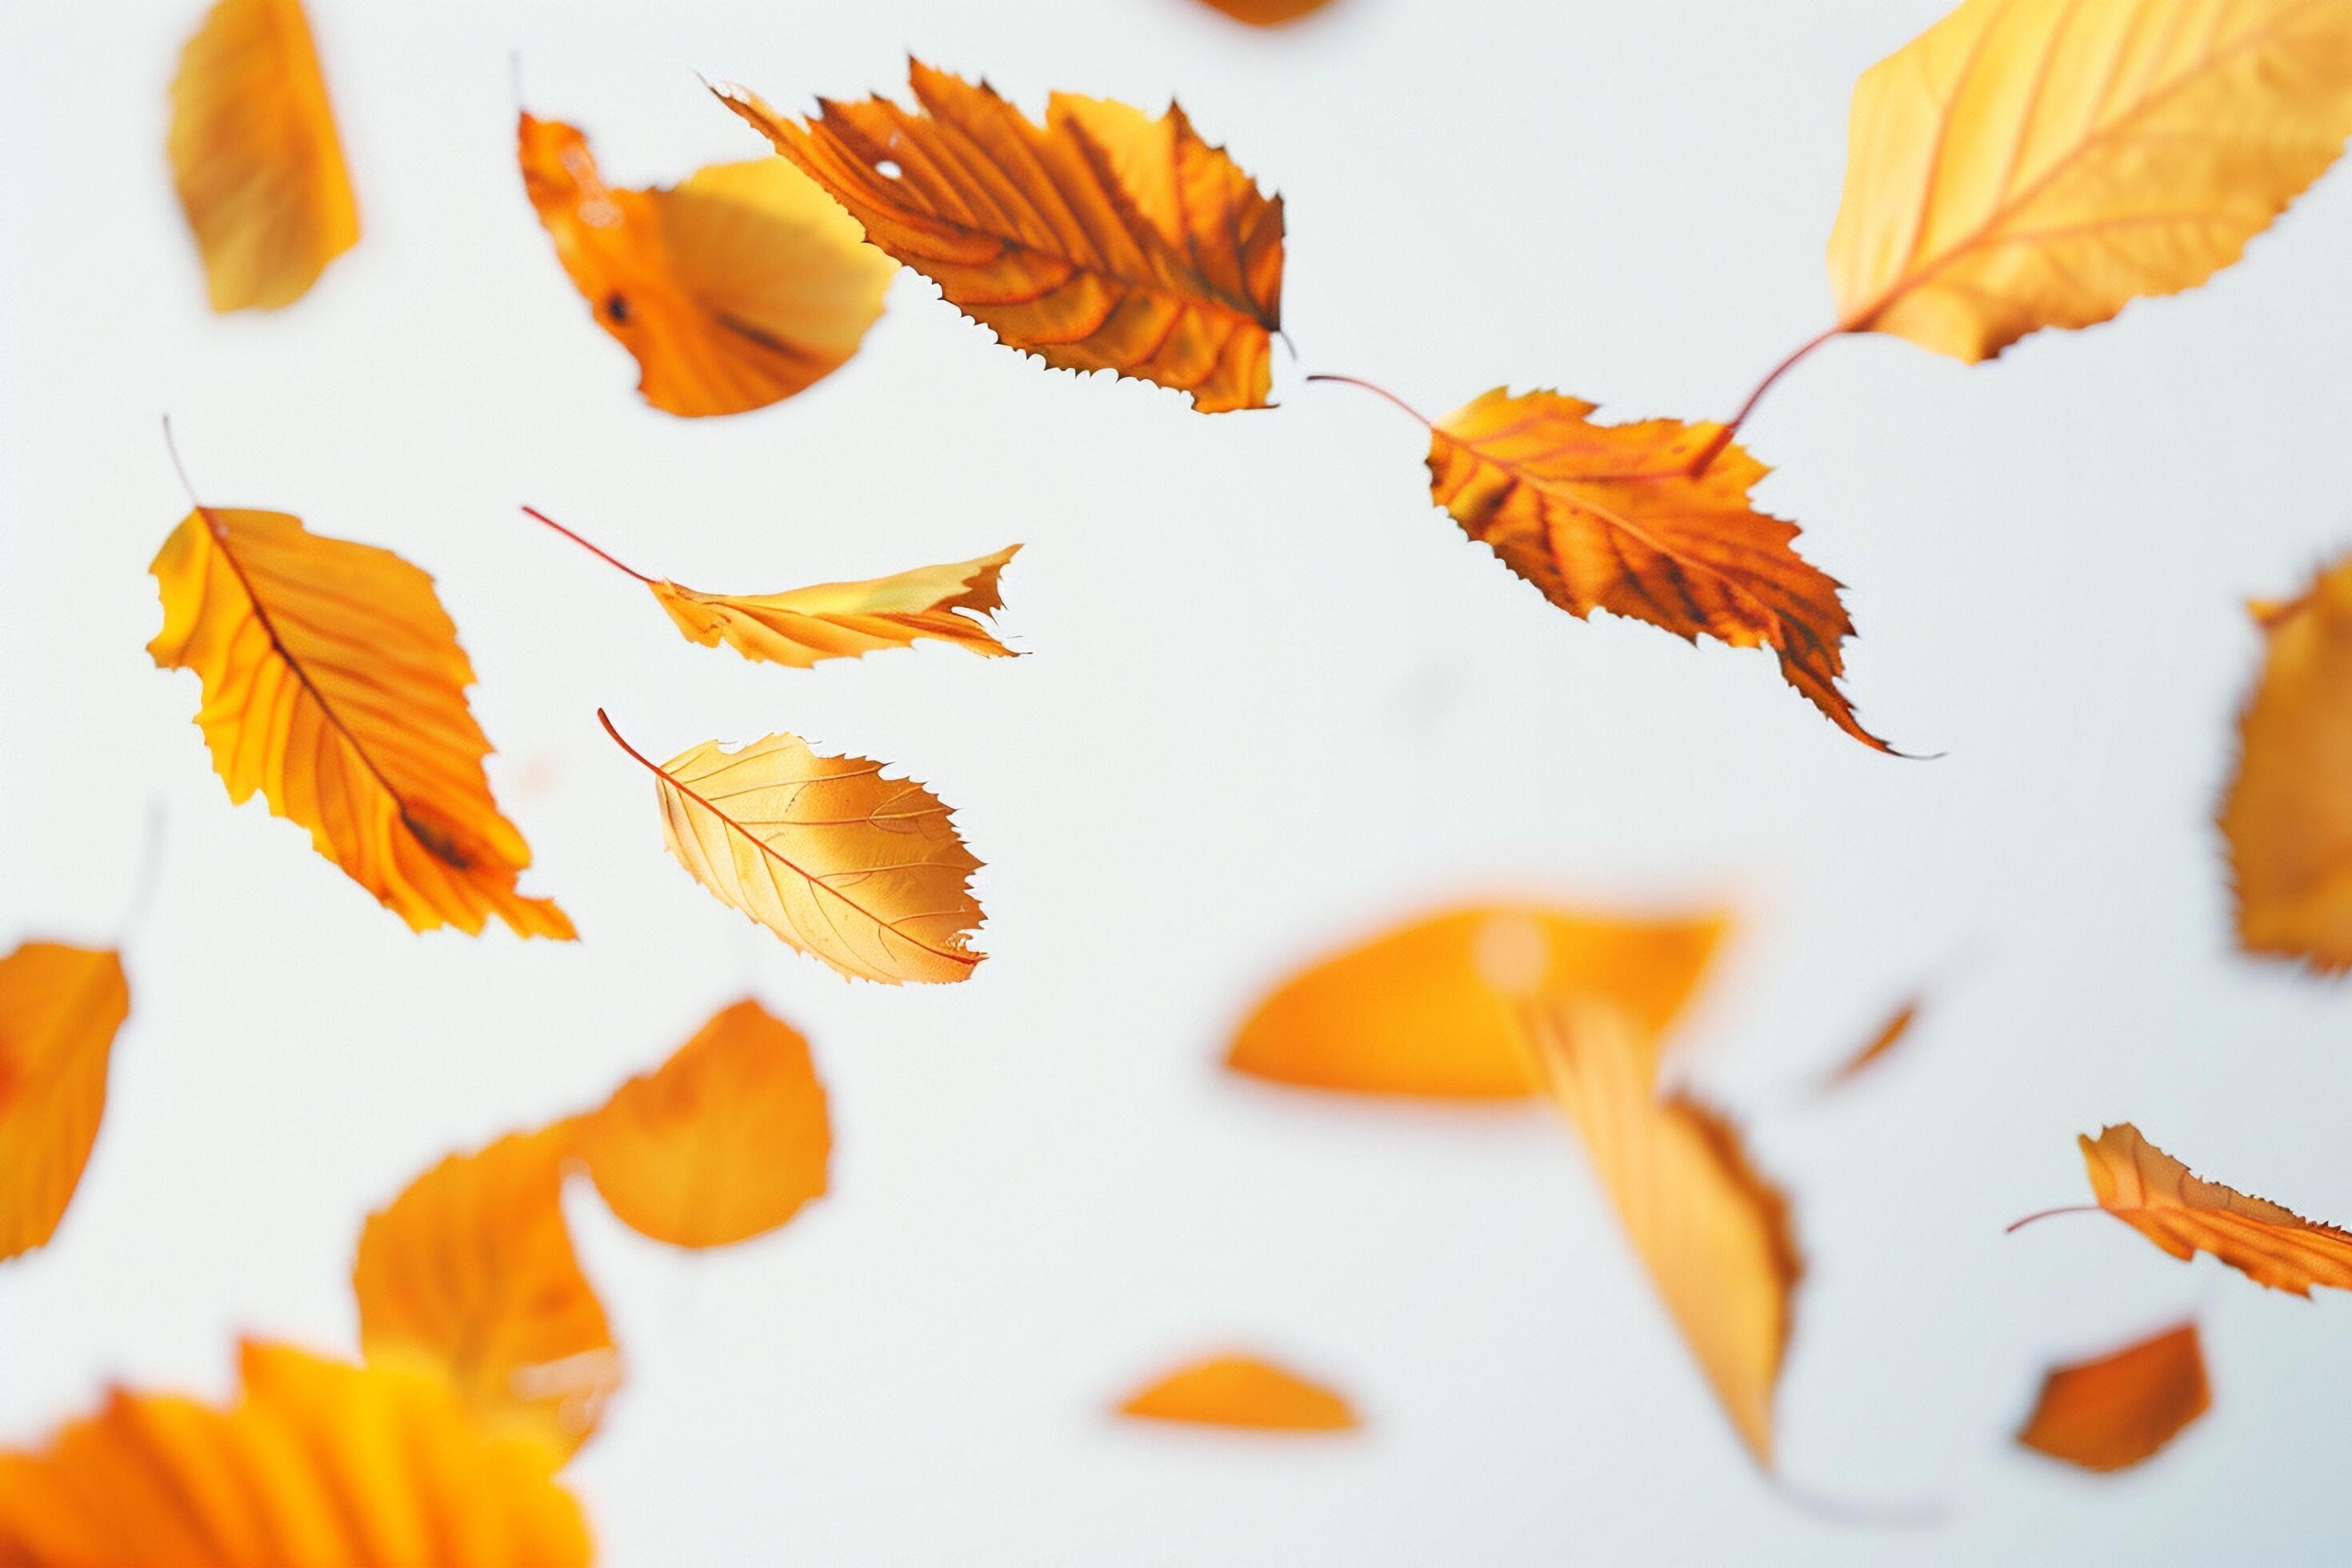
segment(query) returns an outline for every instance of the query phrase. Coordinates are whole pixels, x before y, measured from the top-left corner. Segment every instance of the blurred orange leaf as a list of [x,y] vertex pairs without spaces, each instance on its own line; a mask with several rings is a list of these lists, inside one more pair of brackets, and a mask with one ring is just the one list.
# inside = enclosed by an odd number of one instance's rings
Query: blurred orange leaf
[[1249,1355],[1226,1354],[1187,1364],[1159,1378],[1121,1403],[1118,1413],[1131,1417],[1177,1423],[1278,1431],[1336,1431],[1355,1429],[1361,1425],[1349,1401],[1342,1394],[1270,1363]]
[[965,980],[982,957],[966,945],[982,915],[966,883],[979,864],[955,831],[949,808],[918,783],[881,777],[882,764],[860,758],[822,756],[792,734],[774,734],[730,752],[708,741],[659,765],[632,748],[600,710],[599,717],[618,745],[655,774],[667,846],[682,866],[713,895],[846,976],[893,984],[909,981],[945,984]]
[[2129,1468],[2149,1458],[2210,1406],[2210,1391],[2196,1324],[2192,1321],[2104,1356],[2055,1368],[2045,1376],[2032,1415],[2016,1438],[2021,1445],[2085,1468],[2105,1472]]
[[709,1247],[737,1242],[780,1226],[826,1188],[831,1136],[824,1093],[803,1037],[748,998],[718,1013],[656,1072],[632,1079],[579,1125],[578,1143],[598,1191],[618,1218],[649,1237],[682,1247]]
[[561,1454],[529,1434],[487,1434],[473,1426],[443,1381],[418,1368],[355,1367],[281,1346],[247,1343],[241,1353],[243,1393],[225,1410],[182,1396],[113,1391],[99,1413],[63,1425],[42,1450],[0,1453],[0,1562],[21,1568],[247,1568],[261,1564],[467,1564],[470,1568],[560,1568],[588,1563],[593,1550],[578,1502],[553,1479]]
[[448,1157],[416,1179],[390,1205],[369,1217],[362,1234],[352,1276],[363,1351],[369,1361],[424,1360],[442,1369],[477,1419],[491,1428],[522,1426],[543,1434],[569,1452],[593,1431],[604,1401],[621,1381],[621,1363],[604,1310],[578,1262],[561,1206],[564,1161],[574,1152],[574,1127],[563,1122],[540,1131],[509,1135],[477,1152]]
[[197,506],[170,536],[151,567],[160,585],[165,621],[148,650],[160,667],[195,670],[205,691],[197,719],[233,803],[262,792],[272,812],[310,829],[314,847],[418,931],[449,924],[476,934],[494,914],[522,936],[573,937],[572,922],[551,900],[519,896],[515,882],[531,858],[522,837],[499,812],[482,766],[488,744],[465,701],[474,673],[426,574],[388,551],[311,534],[287,513]]
[[1254,26],[1270,27],[1298,19],[1323,8],[1330,0],[1205,0],[1206,4],[1235,19]]
[[1265,197],[1223,151],[1205,144],[1176,106],[1156,121],[1126,104],[1055,93],[1041,127],[987,88],[910,61],[916,111],[877,98],[847,104],[820,100],[820,115],[805,124],[781,115],[742,88],[719,88],[719,96],[845,207],[877,247],[939,283],[946,298],[1007,343],[1061,369],[1114,372],[1189,393],[1202,413],[1265,405],[1270,384],[1270,334],[1279,329],[1283,222],[1281,199]]
[[1226,1066],[1238,1072],[1307,1088],[1453,1099],[1507,1100],[1531,1097],[1541,1085],[1516,1020],[1518,1003],[1537,994],[1602,997],[1620,1007],[1654,1068],[1665,1032],[1698,985],[1729,923],[1722,914],[1653,920],[1622,920],[1524,903],[1463,907],[1423,918],[1318,961],[1264,997],[1241,1026],[1229,1049]]
[[217,312],[284,307],[306,293],[328,264],[354,245],[360,236],[355,202],[308,23],[299,0],[218,0],[185,47],[172,88],[173,109],[168,150],[178,195],[205,268],[211,308]]
[[1861,1048],[1828,1074],[1827,1085],[1832,1087],[1851,1079],[1874,1065],[1904,1040],[1916,1021],[1924,999],[1915,994],[1896,1007]]
[[0,1261],[38,1247],[50,1240],[76,1190],[99,1131],[105,1105],[111,1044],[131,1006],[127,980],[117,952],[42,942],[24,943],[0,961]]
[[614,189],[605,184],[581,131],[524,113],[519,121],[519,158],[528,195],[568,274],[601,326],[636,358],[642,373],[640,393],[654,406],[682,416],[725,415],[767,406],[803,390],[849,360],[880,310],[894,265],[863,243],[860,230],[820,188],[787,163],[772,158],[706,166],[676,188]]

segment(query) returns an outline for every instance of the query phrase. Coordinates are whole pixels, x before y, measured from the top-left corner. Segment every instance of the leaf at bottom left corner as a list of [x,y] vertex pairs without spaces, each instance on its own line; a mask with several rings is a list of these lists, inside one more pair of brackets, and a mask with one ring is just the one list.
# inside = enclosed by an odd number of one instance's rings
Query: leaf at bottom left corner
[[421,1368],[357,1367],[279,1345],[247,1343],[241,1355],[242,1394],[224,1409],[181,1395],[113,1390],[98,1413],[64,1424],[43,1448],[0,1453],[0,1562],[15,1568],[249,1568],[256,1564],[467,1564],[470,1568],[564,1568],[591,1562],[593,1548],[579,1503],[555,1479],[561,1449],[531,1434],[490,1434],[474,1425],[444,1380]]

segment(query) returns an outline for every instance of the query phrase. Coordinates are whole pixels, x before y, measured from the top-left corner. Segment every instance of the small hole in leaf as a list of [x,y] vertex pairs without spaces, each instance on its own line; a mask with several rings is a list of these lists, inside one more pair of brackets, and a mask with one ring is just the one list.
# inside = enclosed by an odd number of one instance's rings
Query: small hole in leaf
[[884,160],[874,165],[875,171],[884,178],[896,180],[901,177],[902,170],[895,161]]

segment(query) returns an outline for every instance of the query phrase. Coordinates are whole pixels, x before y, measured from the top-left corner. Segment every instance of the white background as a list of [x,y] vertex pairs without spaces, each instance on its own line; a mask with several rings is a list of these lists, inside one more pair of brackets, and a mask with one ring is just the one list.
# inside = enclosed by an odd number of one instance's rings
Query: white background
[[[2126,1118],[2203,1172],[2323,1216],[2352,1216],[2352,997],[2231,951],[2215,805],[2258,647],[2241,601],[2286,593],[2352,536],[2344,449],[2352,417],[2352,178],[2338,171],[2212,286],[1966,369],[1890,338],[1835,342],[1782,384],[1748,430],[1808,554],[1850,587],[1860,714],[1925,763],[1868,754],[1780,685],[1769,658],[1555,611],[1429,507],[1414,426],[1307,369],[1367,374],[1437,414],[1497,384],[1561,386],[1626,416],[1716,416],[1829,312],[1822,270],[1853,77],[1935,18],[1938,0],[1343,1],[1311,24],[1261,35],[1184,0],[314,4],[366,237],[292,310],[213,319],[163,159],[166,84],[198,5],[122,1],[0,10],[0,940],[115,933],[152,797],[171,816],[162,892],[128,950],[134,993],[99,1151],[57,1243],[0,1270],[0,1439],[31,1441],[114,1379],[222,1392],[238,1331],[350,1347],[349,1262],[361,1218],[442,1153],[596,1100],[748,987],[810,1035],[834,1100],[835,1192],[772,1238],[700,1257],[637,1239],[576,1185],[573,1226],[630,1358],[630,1384],[570,1472],[612,1563],[2339,1561],[2352,1303],[2274,1295],[2091,1216],[2001,1235],[2019,1214],[2086,1195],[2074,1134]],[[1045,373],[901,275],[862,354],[812,393],[754,416],[688,423],[654,412],[556,266],[513,168],[509,50],[536,111],[583,124],[617,183],[662,182],[762,148],[693,78],[738,78],[785,106],[901,88],[908,48],[1039,108],[1051,87],[1187,110],[1290,205],[1278,410],[1205,418],[1154,387]],[[1730,901],[1743,927],[1684,1037],[1685,1068],[1792,1192],[1809,1268],[1780,1415],[1790,1485],[1855,1508],[1941,1510],[1932,1527],[1843,1525],[1790,1500],[1750,1468],[1623,1248],[1570,1138],[1537,1109],[1454,1112],[1308,1098],[1225,1077],[1216,1062],[1249,1001],[1298,961],[1431,903],[1501,889],[1627,910]],[[153,669],[152,554],[185,509],[156,429],[167,409],[206,500],[294,510],[320,532],[392,546],[433,573],[477,667],[493,781],[583,942],[411,935],[257,804],[232,810],[193,726],[196,679]],[[599,703],[650,754],[782,729],[899,764],[948,799],[978,855],[990,961],[963,986],[896,990],[845,983],[720,907],[663,855],[647,779],[595,727]],[[518,515],[534,502],[642,567],[708,588],[762,592],[1028,545],[1004,581],[1014,662],[928,647],[795,673],[687,646],[636,586]],[[2085,1479],[2009,1445],[2041,1371],[2195,1311],[2207,1328],[2215,1411],[2145,1469]],[[1355,1439],[1281,1441],[1120,1426],[1108,1405],[1168,1362],[1230,1343],[1261,1348],[1352,1391],[1370,1422]],[[1809,1082],[1926,977],[1933,1008],[1902,1057],[1830,1100]]]

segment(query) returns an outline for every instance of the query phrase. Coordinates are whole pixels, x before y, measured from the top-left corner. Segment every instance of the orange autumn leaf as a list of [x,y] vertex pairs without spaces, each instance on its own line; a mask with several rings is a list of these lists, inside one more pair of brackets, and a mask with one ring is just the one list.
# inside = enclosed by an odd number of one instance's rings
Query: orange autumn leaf
[[2341,0],[1969,0],[1861,78],[1852,104],[1850,166],[1828,255],[1841,331],[1886,331],[1964,361],[1979,361],[2042,327],[2075,328],[2107,320],[2133,298],[2191,289],[2225,266],[2340,153],[2352,129],[2352,5]]
[[44,942],[24,943],[0,961],[0,1261],[42,1246],[51,1238],[77,1188],[99,1131],[105,1105],[111,1044],[131,1006],[127,980],[116,952]]
[[846,363],[880,311],[894,266],[863,243],[859,228],[807,177],[779,159],[713,164],[673,188],[614,189],[605,185],[582,132],[524,113],[519,121],[519,158],[529,199],[597,322],[635,357],[641,369],[640,393],[655,408],[687,416],[726,415],[763,407],[795,395]]
[[241,1351],[242,1393],[225,1409],[182,1396],[113,1390],[98,1413],[64,1424],[40,1449],[0,1453],[0,1563],[14,1568],[251,1568],[263,1564],[466,1564],[472,1568],[584,1568],[593,1552],[579,1504],[555,1479],[560,1452],[530,1435],[483,1433],[439,1378],[418,1367],[354,1367],[283,1346],[247,1342]]
[[305,294],[330,262],[357,243],[359,231],[355,202],[308,23],[299,0],[218,0],[184,48],[172,88],[173,110],[168,150],[178,195],[205,265],[211,307],[216,312],[284,307]]
[[1235,1071],[1305,1088],[1469,1100],[1527,1099],[1541,1088],[1517,1021],[1519,1002],[1533,994],[1588,995],[1616,1005],[1654,1065],[1665,1033],[1696,987],[1729,924],[1723,915],[1629,921],[1537,905],[1498,904],[1459,908],[1423,918],[1323,959],[1287,980],[1260,1002],[1234,1036],[1225,1064]]
[[887,984],[962,982],[983,958],[967,944],[983,915],[967,880],[980,865],[955,831],[950,809],[919,783],[881,777],[883,764],[861,758],[821,756],[792,734],[774,734],[730,752],[708,741],[659,765],[629,745],[600,710],[598,716],[617,744],[655,774],[667,847],[711,894],[844,975]]
[[1155,121],[1126,104],[1055,93],[1041,127],[987,88],[910,61],[916,110],[877,98],[849,104],[820,100],[820,114],[803,126],[739,87],[719,88],[719,97],[856,217],[873,245],[939,283],[946,298],[1009,344],[1065,370],[1108,370],[1191,394],[1202,413],[1265,405],[1270,386],[1270,334],[1279,330],[1283,243],[1282,200],[1266,197],[1223,150],[1205,144],[1177,106]]
[[1773,1466],[1773,1401],[1791,1326],[1793,1291],[1802,1273],[1785,1195],[1752,1167],[1735,1128],[1718,1115],[1680,1096],[1658,1098],[1650,1055],[1624,1015],[1603,1004],[1571,998],[1538,1002],[1524,1013],[1530,1047],[1553,1100],[1577,1132],[1636,1253],[1736,1430],[1761,1466]]
[[2296,958],[2331,973],[2352,965],[2352,802],[2342,784],[2352,757],[2352,556],[2319,573],[2301,597],[2255,607],[2267,651],[2260,681],[2239,719],[2240,757],[2218,819],[2231,851],[2239,941],[2246,951]]
[[1119,1415],[1158,1421],[1272,1431],[1327,1432],[1356,1429],[1361,1425],[1349,1401],[1340,1393],[1266,1361],[1244,1354],[1223,1354],[1187,1364],[1164,1375],[1130,1395],[1118,1407]]
[[2084,1468],[2104,1472],[2130,1468],[2152,1457],[2210,1407],[2210,1390],[2196,1323],[2192,1321],[2104,1356],[2055,1368],[2046,1375],[2032,1415],[2015,1438],[2021,1445]]
[[2303,1218],[2276,1204],[2193,1176],[2183,1163],[2148,1143],[2133,1124],[2126,1123],[2105,1128],[2097,1139],[2077,1137],[2098,1205],[2176,1258],[2186,1260],[2200,1250],[2210,1254],[2260,1284],[2306,1297],[2313,1285],[2352,1290],[2352,1233]]
[[1906,1000],[1892,1012],[1862,1047],[1831,1071],[1826,1079],[1829,1086],[1842,1084],[1874,1066],[1906,1038],[1917,1019],[1923,1000],[1916,995]]
[[418,931],[448,925],[477,934],[493,914],[522,936],[573,937],[572,922],[551,900],[520,896],[515,883],[531,857],[522,837],[497,810],[482,764],[488,744],[465,701],[475,675],[426,574],[389,551],[311,534],[287,513],[197,506],[170,536],[151,567],[159,584],[165,620],[148,650],[161,668],[195,670],[205,696],[196,718],[234,804],[262,792],[272,813],[309,828],[314,848]]
[[689,639],[704,647],[730,646],[747,658],[805,668],[827,658],[852,658],[926,639],[944,641],[986,657],[1013,656],[982,621],[1001,607],[998,575],[1022,547],[1017,544],[975,560],[915,569],[877,579],[818,584],[766,595],[713,595],[637,572],[545,514],[525,506],[524,511],[647,586],[657,603]]
[[1225,15],[1253,26],[1268,27],[1297,20],[1322,9],[1330,0],[1203,0],[1208,5]]
[[826,1189],[831,1137],[825,1096],[803,1037],[749,998],[719,1012],[655,1073],[633,1078],[578,1125],[578,1146],[597,1189],[617,1217],[648,1237],[682,1247],[707,1247],[739,1242],[779,1226]]
[[1648,622],[1693,641],[1704,633],[1736,647],[1770,648],[1789,683],[1849,735],[1882,752],[1891,749],[1860,725],[1838,684],[1844,672],[1841,645],[1853,632],[1835,582],[1795,553],[1796,525],[1756,510],[1748,493],[1769,470],[1712,424],[1658,419],[1620,426],[1592,423],[1593,405],[1545,390],[1513,397],[1498,387],[1433,425],[1428,460],[1434,502],[1554,604],[1581,618],[1597,609]]
[[510,1135],[474,1153],[448,1157],[417,1178],[387,1207],[369,1216],[362,1234],[352,1276],[363,1352],[369,1361],[423,1361],[442,1369],[476,1419],[493,1430],[518,1427],[541,1434],[568,1452],[593,1431],[604,1401],[621,1381],[620,1360],[603,1307],[579,1264],[561,1206],[564,1163],[573,1153],[574,1128],[563,1122],[539,1131]]

